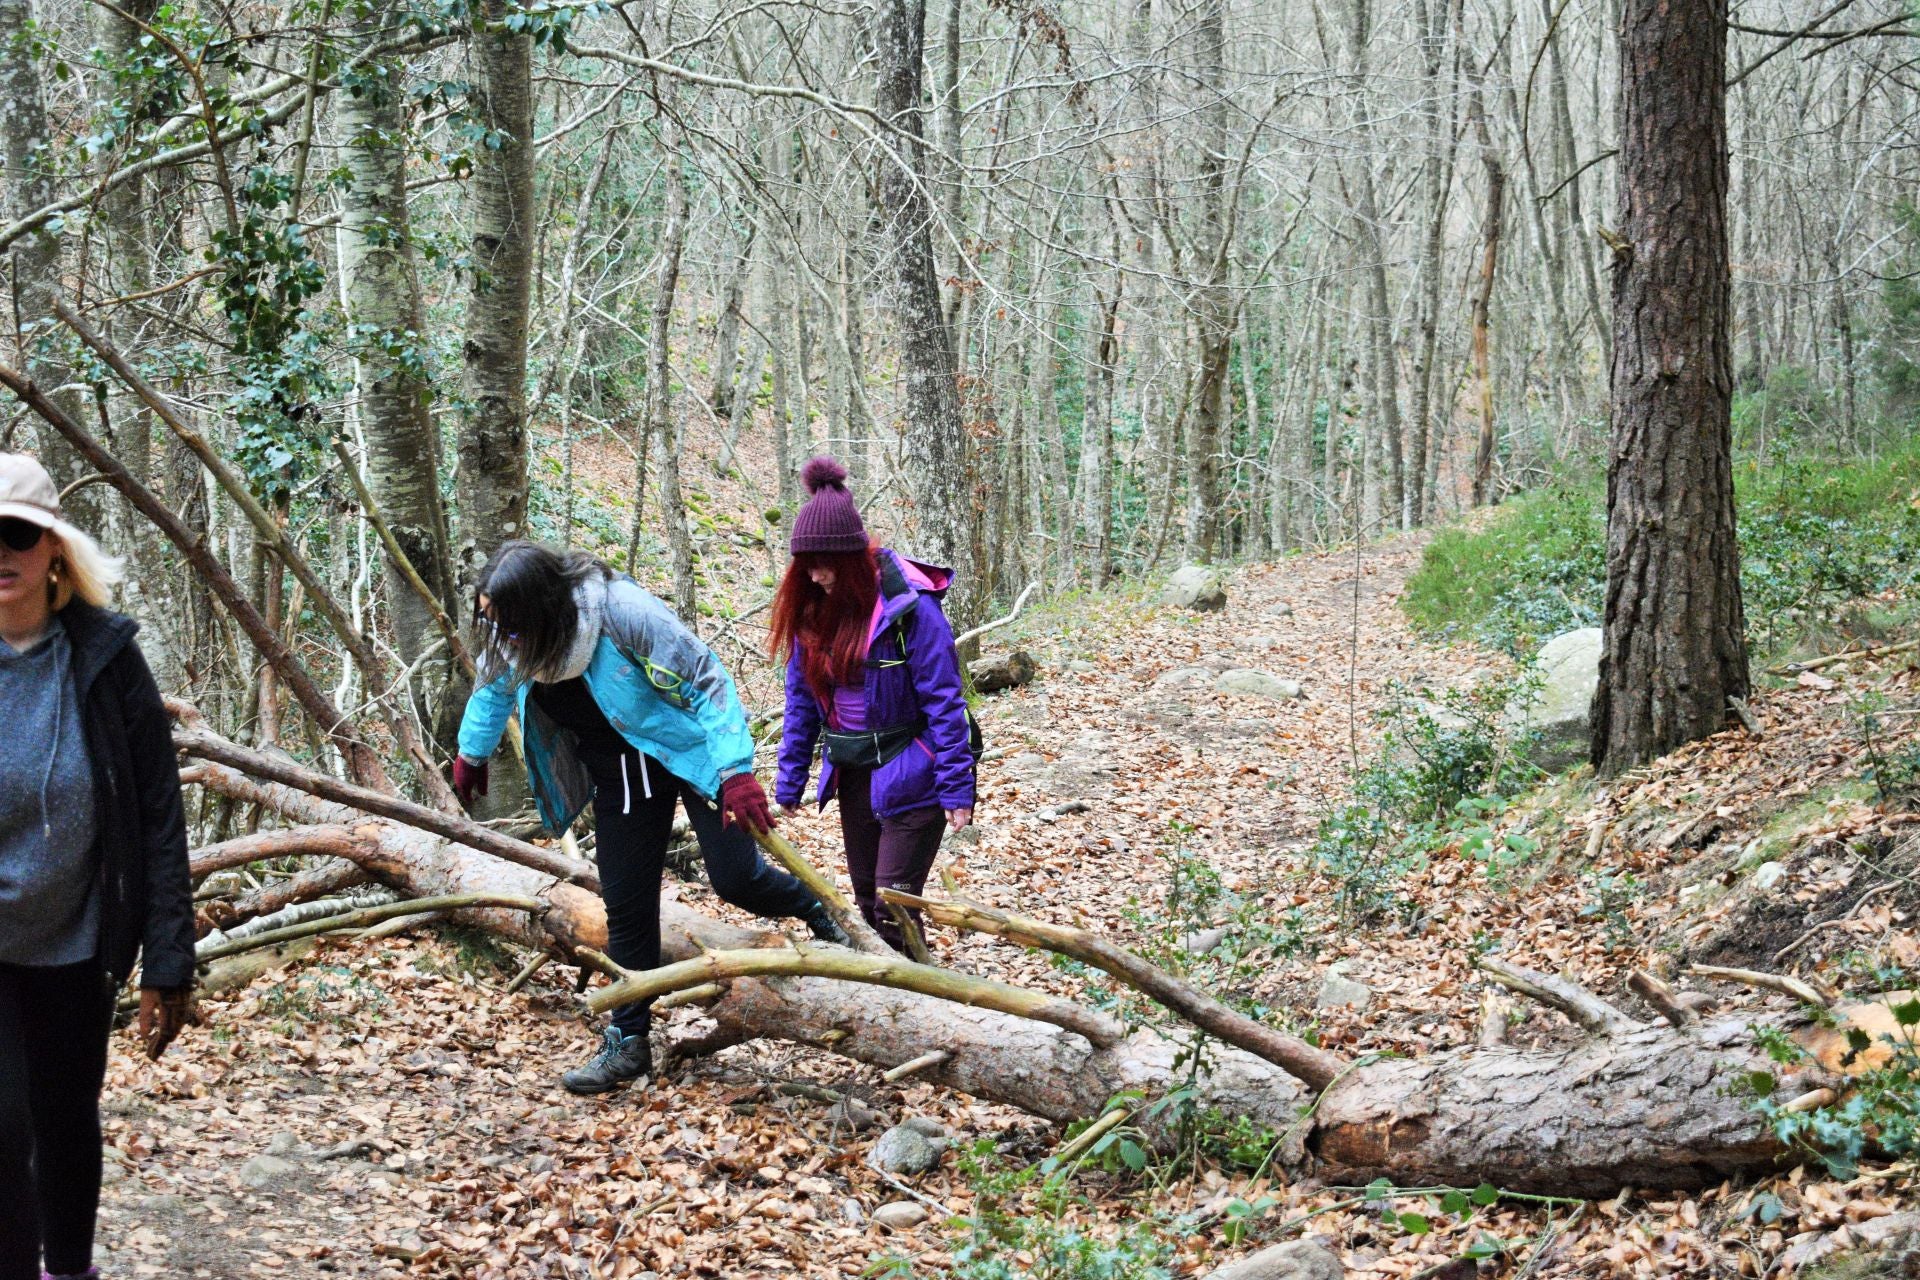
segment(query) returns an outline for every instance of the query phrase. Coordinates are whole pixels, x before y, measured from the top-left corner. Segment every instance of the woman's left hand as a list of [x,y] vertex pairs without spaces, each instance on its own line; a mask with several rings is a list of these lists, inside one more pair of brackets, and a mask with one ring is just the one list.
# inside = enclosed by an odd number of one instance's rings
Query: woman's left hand
[[945,810],[945,814],[949,833],[958,832],[972,823],[973,811],[971,807]]
[[185,1027],[198,1022],[198,1016],[193,1006],[190,988],[159,989],[143,987],[140,992],[137,1032],[150,1060],[157,1060]]

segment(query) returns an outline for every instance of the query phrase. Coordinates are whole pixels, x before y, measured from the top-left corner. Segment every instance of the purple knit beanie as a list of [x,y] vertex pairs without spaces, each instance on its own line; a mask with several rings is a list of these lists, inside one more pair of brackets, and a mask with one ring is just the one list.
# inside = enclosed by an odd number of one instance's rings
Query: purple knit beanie
[[801,478],[810,496],[795,517],[790,536],[790,553],[840,553],[865,551],[870,546],[868,535],[858,511],[844,485],[847,475],[846,468],[830,455],[812,457],[803,468]]

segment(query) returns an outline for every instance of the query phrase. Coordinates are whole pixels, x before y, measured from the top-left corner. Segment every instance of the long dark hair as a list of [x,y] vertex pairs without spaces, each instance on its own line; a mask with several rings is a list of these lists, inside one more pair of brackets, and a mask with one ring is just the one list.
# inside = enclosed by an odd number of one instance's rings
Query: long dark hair
[[[873,609],[879,594],[877,549],[871,546],[862,552],[796,552],[775,597],[771,622],[770,652],[776,660],[786,660],[798,646],[803,674],[815,696],[825,702],[833,688],[861,681]],[[831,591],[824,591],[809,578],[810,569],[830,566],[836,573]]]
[[[486,561],[477,578],[472,602],[475,650],[484,656],[481,665],[494,671],[512,670],[516,682],[535,679],[557,667],[571,649],[579,623],[574,597],[575,587],[597,575],[604,580],[613,576],[609,566],[582,551],[559,551],[529,540],[510,540],[500,545]],[[479,599],[486,595],[491,609],[483,610]]]

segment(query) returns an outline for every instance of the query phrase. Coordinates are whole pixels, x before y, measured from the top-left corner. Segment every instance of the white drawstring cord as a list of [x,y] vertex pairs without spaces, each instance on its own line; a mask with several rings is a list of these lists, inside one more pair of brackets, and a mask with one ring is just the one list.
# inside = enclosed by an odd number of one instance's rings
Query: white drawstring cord
[[643,753],[639,753],[640,767],[642,775],[643,789],[643,796],[650,801],[652,797],[650,782],[650,775],[646,761],[646,757]]
[[631,814],[631,791],[627,768],[627,758],[623,752],[620,757],[623,785],[623,814]]

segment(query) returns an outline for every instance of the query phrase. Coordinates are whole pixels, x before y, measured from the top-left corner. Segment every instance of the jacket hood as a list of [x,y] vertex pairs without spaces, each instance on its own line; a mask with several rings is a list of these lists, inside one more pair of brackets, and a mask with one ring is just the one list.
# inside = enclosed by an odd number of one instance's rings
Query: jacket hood
[[128,616],[74,599],[55,616],[65,625],[72,650],[75,685],[83,696],[94,680],[137,635],[140,625]]
[[915,608],[922,594],[942,599],[952,582],[953,574],[950,569],[913,560],[884,547],[880,552],[880,593],[871,634],[875,636]]

